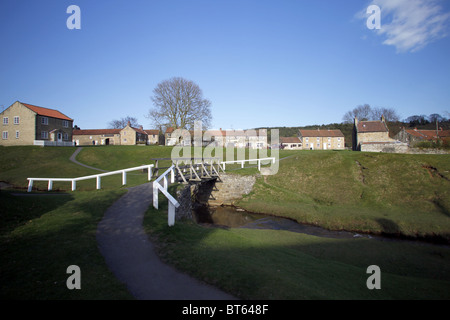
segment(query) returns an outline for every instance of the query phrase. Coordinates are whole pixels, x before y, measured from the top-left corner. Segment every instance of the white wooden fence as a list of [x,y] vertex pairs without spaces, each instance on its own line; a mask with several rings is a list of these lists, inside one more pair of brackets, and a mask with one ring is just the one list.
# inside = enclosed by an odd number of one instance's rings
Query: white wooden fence
[[[170,172],[171,175],[170,182],[174,184],[175,178],[175,174],[174,170],[176,165],[173,165],[169,168],[160,176],[153,182],[153,204],[154,208],[158,209],[158,195],[160,190],[168,200],[168,225],[172,227],[175,223],[175,209],[180,206],[179,202],[167,191],[169,183],[167,177]],[[161,180],[163,183],[161,186]]]
[[226,168],[226,164],[240,163],[241,164],[241,168],[244,168],[244,163],[247,162],[253,162],[257,161],[259,172],[261,169],[261,162],[264,161],[270,161],[274,164],[276,160],[275,157],[268,157],[270,158],[251,159],[245,160],[240,160],[224,161],[220,163],[223,165],[223,166],[224,171]]
[[151,165],[145,165],[137,167],[130,168],[114,171],[99,174],[73,178],[27,178],[28,182],[28,192],[32,192],[33,182],[36,181],[48,181],[48,191],[51,191],[53,187],[53,182],[58,182],[62,181],[67,182],[72,182],[72,191],[76,191],[76,185],[77,181],[92,179],[96,179],[96,188],[101,190],[101,178],[105,176],[115,175],[118,174],[122,174],[122,185],[126,185],[127,181],[127,172],[144,169],[148,169],[148,181],[150,181],[152,176],[152,169],[154,165],[150,164]]

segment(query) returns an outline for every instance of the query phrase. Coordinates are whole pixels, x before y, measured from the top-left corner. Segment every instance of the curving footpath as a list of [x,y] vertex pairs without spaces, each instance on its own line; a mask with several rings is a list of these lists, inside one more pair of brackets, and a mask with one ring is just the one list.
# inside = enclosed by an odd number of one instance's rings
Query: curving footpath
[[190,277],[163,263],[156,254],[153,246],[143,228],[143,218],[145,213],[152,201],[152,183],[147,183],[139,186],[128,188],[128,192],[113,204],[106,212],[97,229],[97,240],[100,251],[104,257],[108,266],[119,280],[127,285],[128,289],[136,299],[149,300],[231,300],[235,298],[215,288]]

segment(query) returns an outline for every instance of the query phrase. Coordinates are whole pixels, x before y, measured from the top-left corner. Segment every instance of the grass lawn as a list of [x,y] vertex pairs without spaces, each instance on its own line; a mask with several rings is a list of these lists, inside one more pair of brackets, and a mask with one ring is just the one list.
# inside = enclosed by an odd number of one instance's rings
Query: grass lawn
[[[450,248],[417,243],[384,241],[364,238],[346,239],[330,239],[277,230],[255,230],[240,228],[210,228],[199,226],[190,221],[177,222],[174,227],[167,227],[167,204],[162,200],[160,210],[149,208],[144,221],[144,226],[157,245],[158,251],[162,259],[189,274],[243,299],[273,299],[277,300],[318,299],[450,299]],[[369,276],[366,272],[369,265],[378,265],[381,271],[381,290],[369,290],[365,284]]]
[[[108,269],[102,256],[98,250],[95,236],[97,225],[107,208],[122,194],[124,190],[110,191],[77,192],[67,195],[13,196],[11,191],[0,191],[1,214],[2,220],[0,234],[0,254],[1,258],[0,267],[0,298],[10,300],[36,300],[97,299],[133,299],[124,286],[118,282],[114,275]],[[69,265],[76,265],[80,267],[81,273],[81,290],[69,290],[66,285],[66,280],[70,275],[65,272]]]

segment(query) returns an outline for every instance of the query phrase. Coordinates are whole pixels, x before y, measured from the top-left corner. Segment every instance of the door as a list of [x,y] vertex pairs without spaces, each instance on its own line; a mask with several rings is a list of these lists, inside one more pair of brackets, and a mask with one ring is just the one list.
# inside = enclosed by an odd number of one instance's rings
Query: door
[[323,150],[327,150],[327,143],[323,143]]
[[58,132],[60,133],[57,133],[57,141],[60,142],[62,141],[62,133]]

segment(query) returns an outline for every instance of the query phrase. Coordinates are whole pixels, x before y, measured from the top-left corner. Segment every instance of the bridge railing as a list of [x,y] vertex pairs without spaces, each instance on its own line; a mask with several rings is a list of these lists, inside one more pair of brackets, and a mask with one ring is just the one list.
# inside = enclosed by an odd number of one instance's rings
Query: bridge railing
[[244,163],[247,162],[254,162],[256,161],[258,165],[258,170],[261,171],[261,162],[264,161],[270,161],[274,164],[276,160],[275,157],[267,157],[269,158],[250,159],[238,160],[224,161],[220,163],[223,165],[223,166],[224,171],[226,168],[226,164],[241,164],[241,168],[244,168]]
[[77,181],[87,180],[92,179],[96,179],[96,189],[101,189],[101,178],[105,176],[115,175],[118,174],[122,174],[122,185],[126,185],[127,181],[127,172],[145,169],[147,169],[148,173],[148,181],[150,181],[152,176],[152,170],[153,164],[149,164],[151,165],[146,165],[118,170],[99,174],[80,177],[74,178],[27,178],[28,182],[28,192],[32,191],[34,181],[48,181],[48,191],[51,191],[53,187],[53,182],[61,182],[59,181],[67,182],[71,182],[72,186],[72,191],[76,191],[76,185]]
[[173,165],[169,168],[160,176],[153,182],[153,204],[154,208],[158,209],[158,195],[160,190],[163,194],[168,200],[168,225],[172,227],[175,223],[175,209],[180,206],[179,202],[167,191],[169,183],[168,178],[169,172],[171,176],[169,181],[174,184],[175,178],[175,171],[174,173],[175,166]]

